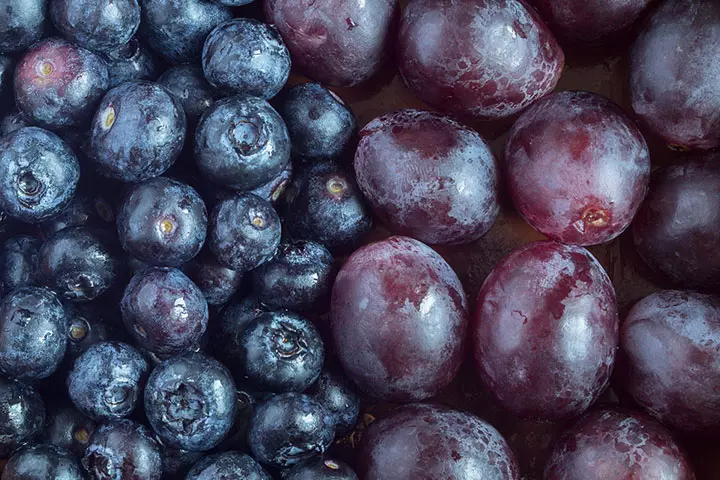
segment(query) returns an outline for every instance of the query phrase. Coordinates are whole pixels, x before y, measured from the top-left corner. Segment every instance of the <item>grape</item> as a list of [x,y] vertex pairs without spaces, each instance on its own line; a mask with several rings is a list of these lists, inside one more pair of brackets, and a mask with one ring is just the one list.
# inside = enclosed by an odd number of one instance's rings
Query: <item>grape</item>
[[637,303],[630,312],[623,325],[620,336],[621,353],[618,370],[621,374],[621,383],[636,402],[663,422],[676,429],[696,433],[720,433],[720,360],[720,298],[704,294],[668,290],[654,293]]
[[413,0],[403,12],[397,48],[397,60],[400,73],[409,87],[421,100],[440,111],[487,120],[502,118],[518,112],[551,91],[558,82],[564,63],[564,55],[556,41],[537,13],[519,0],[464,0]]
[[385,240],[364,246],[351,255],[337,276],[332,293],[331,310],[332,330],[339,359],[349,377],[365,392],[375,397],[396,402],[415,401],[430,397],[448,385],[458,371],[464,353],[464,340],[467,327],[467,302],[460,282],[453,270],[438,254],[419,241],[405,237],[392,237]]
[[720,67],[720,2],[715,1],[679,0],[668,0],[661,4],[649,19],[633,45],[630,58],[630,86],[633,109],[649,128],[664,139],[670,146],[679,149],[710,149],[720,146],[720,116],[716,115],[720,107],[720,84],[717,80]]
[[396,233],[411,236],[428,243],[465,243],[479,238],[493,226],[499,212],[498,195],[499,183],[495,159],[488,145],[482,137],[445,116],[418,110],[403,110],[379,117],[368,124],[360,133],[361,138],[355,157],[355,168],[359,186],[373,207],[376,214]]
[[562,92],[548,96],[525,111],[512,128],[505,150],[508,184],[515,207],[531,226],[552,239],[566,243],[585,245],[599,244],[612,240],[627,228],[646,194],[650,176],[650,156],[645,140],[633,121],[615,104],[601,96],[586,92]]
[[583,248],[541,240],[516,250],[499,263],[486,280],[479,293],[473,333],[475,365],[481,377],[490,391],[504,408],[514,415],[540,420],[557,420],[571,418],[585,411],[598,397],[608,384],[614,362],[618,341],[618,316],[614,291],[610,280],[600,264]]

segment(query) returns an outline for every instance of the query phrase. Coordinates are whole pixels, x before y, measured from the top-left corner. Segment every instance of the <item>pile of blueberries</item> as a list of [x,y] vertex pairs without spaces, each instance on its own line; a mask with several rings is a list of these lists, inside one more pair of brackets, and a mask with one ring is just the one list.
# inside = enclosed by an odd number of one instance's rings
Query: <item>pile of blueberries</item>
[[[222,480],[445,480],[520,480],[527,463],[493,424],[442,399],[454,380],[481,385],[484,399],[504,417],[559,424],[564,429],[539,471],[544,480],[695,479],[694,466],[676,436],[720,435],[720,198],[720,157],[708,151],[720,147],[720,4],[715,0],[239,0],[0,0],[0,455],[3,480]],[[546,240],[520,246],[496,264],[471,303],[459,276],[439,253],[477,241],[492,229],[502,210],[513,209]],[[595,92],[553,92],[562,76],[566,51],[601,52],[608,46],[628,51],[630,112]],[[658,285],[692,290],[657,290],[623,313],[610,275],[586,247],[628,239]],[[408,89],[428,107],[383,113],[359,130],[353,112],[335,92],[391,77],[395,67]],[[511,125],[501,156],[470,126]],[[651,174],[651,141],[689,154]],[[383,416],[361,415],[361,403]]]

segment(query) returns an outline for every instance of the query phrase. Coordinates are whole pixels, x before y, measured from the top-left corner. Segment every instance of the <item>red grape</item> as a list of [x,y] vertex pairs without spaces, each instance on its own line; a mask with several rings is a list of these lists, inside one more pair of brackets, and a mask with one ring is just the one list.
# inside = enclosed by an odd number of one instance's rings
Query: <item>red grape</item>
[[355,168],[359,185],[375,212],[395,233],[409,235],[431,244],[464,243],[474,240],[486,233],[493,225],[499,212],[498,195],[499,184],[495,159],[487,143],[475,132],[442,115],[416,110],[403,110],[381,116],[368,124],[360,133],[361,138],[355,157]]
[[398,402],[421,400],[437,393],[451,382],[459,368],[464,354],[464,342],[467,329],[467,302],[459,279],[443,258],[421,242],[410,238],[398,236],[364,246],[351,255],[338,274],[333,288],[331,306],[332,331],[339,359],[349,377],[365,392],[377,398]]
[[517,462],[509,446],[499,432],[488,423],[470,414],[430,405],[416,404],[398,408],[388,417],[372,423],[363,439],[363,444],[357,464],[364,480],[445,480],[449,479],[464,480],[479,479],[516,480],[520,478]]
[[498,264],[481,288],[477,301],[478,307],[473,328],[474,352],[476,367],[487,387],[505,409],[517,416],[542,420],[553,420],[570,418],[583,412],[595,401],[608,384],[614,362],[618,341],[618,316],[614,291],[609,278],[597,260],[583,248],[542,240],[516,250]]
[[561,436],[545,469],[544,480],[562,480],[571,479],[594,480],[619,479],[653,479],[694,480],[694,474],[688,458],[672,437],[671,433],[662,426],[646,416],[621,410],[601,409],[587,414]]
[[386,60],[399,9],[396,0],[263,0],[268,21],[276,25],[292,55],[293,65],[315,80],[332,85],[353,86],[366,81],[378,71]]
[[586,92],[560,92],[542,99],[523,113],[512,128],[505,150],[508,184],[514,203],[519,212],[536,230],[557,241],[581,245],[594,245],[612,240],[627,228],[646,194],[650,176],[650,156],[645,140],[633,121],[615,104],[601,96]]
[[618,370],[624,387],[637,403],[665,423],[682,431],[720,434],[720,326],[720,298],[704,294],[668,290],[652,294],[635,305],[623,324],[620,337],[621,353]]
[[720,87],[718,72],[720,68],[720,2],[712,0],[667,0],[651,16],[633,45],[630,64],[630,84],[633,109],[652,131],[661,136],[671,146],[683,149],[710,149],[720,146]]
[[488,120],[511,116],[552,90],[558,81],[564,65],[564,55],[549,29],[544,24],[537,13],[519,0],[413,0],[406,8],[403,14],[399,36],[397,60],[401,75],[409,87],[421,100],[441,111]]

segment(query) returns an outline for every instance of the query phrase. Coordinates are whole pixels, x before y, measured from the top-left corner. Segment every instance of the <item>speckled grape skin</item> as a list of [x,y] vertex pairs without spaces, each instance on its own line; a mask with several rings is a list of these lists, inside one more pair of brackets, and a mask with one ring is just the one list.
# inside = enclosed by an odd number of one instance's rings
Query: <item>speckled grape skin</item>
[[607,387],[614,364],[618,341],[619,322],[614,290],[609,278],[598,261],[584,248],[543,241],[527,245],[516,250],[500,262],[486,280],[478,295],[475,322],[472,328],[473,350],[477,370],[487,387],[505,409],[516,416],[541,420],[560,420],[574,417],[586,410]]
[[690,292],[667,290],[652,294],[636,304],[625,319],[620,336],[621,355],[619,359],[619,371],[622,385],[638,404],[666,424],[679,430],[693,433],[716,434],[720,433],[720,392],[716,387],[720,381],[720,301],[718,297]]
[[33,387],[19,381],[8,380],[0,376],[0,456],[5,458],[19,446],[34,439],[42,431],[45,421],[45,408],[41,397]]
[[182,356],[172,358],[161,363],[151,374],[145,390],[145,409],[149,422],[165,444],[191,451],[205,451],[214,448],[228,434],[234,423],[237,406],[235,386],[229,371],[217,361],[203,354],[197,353],[190,353]]
[[711,155],[701,158],[685,159],[680,163],[660,168],[653,175],[649,194],[639,210],[632,226],[634,244],[641,258],[651,267],[681,288],[716,289],[720,284],[720,155]]
[[230,9],[205,0],[140,0],[142,17],[140,30],[148,44],[161,56],[171,63],[194,63],[200,60],[204,42],[208,34],[219,24],[232,18]]
[[214,102],[219,97],[219,93],[208,83],[204,76],[201,68],[194,65],[180,65],[167,70],[158,78],[158,83],[168,89],[179,100],[183,107],[189,124],[195,125],[204,111],[208,109]]
[[109,80],[109,87],[111,88],[128,81],[141,80],[154,80],[158,75],[159,66],[158,61],[145,45],[135,38],[132,38],[126,45],[107,53],[102,56],[108,66]]
[[644,25],[643,29],[635,41],[630,54],[630,90],[633,110],[649,129],[661,137],[671,146],[682,149],[706,150],[720,146],[720,117],[716,114],[720,108],[720,84],[716,81],[720,67],[720,3],[711,1],[669,0],[662,3]]
[[399,8],[396,0],[348,0],[340,2],[332,0],[264,0],[265,10],[268,20],[277,26],[292,55],[294,65],[313,79],[330,85],[353,86],[366,81],[378,72],[390,56]]
[[333,287],[331,305],[332,331],[339,359],[349,377],[364,391],[373,397],[398,403],[422,400],[436,394],[449,384],[459,369],[464,353],[468,319],[468,309],[465,294],[456,274],[440,255],[417,240],[398,236],[364,246],[351,255],[338,274]]
[[[95,108],[109,86],[109,77],[107,66],[99,56],[68,41],[58,38],[51,38],[42,41],[26,51],[15,70],[14,83],[16,104],[21,112],[38,125],[55,128],[81,125],[92,117]],[[48,68],[48,74],[42,68]]]
[[50,5],[50,12],[53,23],[63,36],[83,47],[94,51],[105,52],[114,50],[126,44],[137,32],[140,22],[140,7],[137,0],[51,0]]
[[674,480],[694,480],[695,476],[689,460],[673,438],[671,433],[658,423],[643,415],[623,410],[601,409],[587,414],[561,436],[555,446],[544,472],[544,480],[572,480],[576,479],[591,480],[619,479]]
[[629,226],[647,192],[650,178],[650,153],[641,132],[630,118],[615,104],[603,97],[587,92],[562,92],[553,94],[539,101],[524,112],[512,127],[505,149],[505,161],[508,187],[515,207],[530,225],[550,238],[564,243],[588,246],[607,242],[617,237]]
[[281,473],[282,480],[357,480],[359,478],[349,465],[341,461],[325,457],[324,459],[318,459],[305,463],[297,465],[289,469],[285,470]]
[[84,476],[79,465],[66,450],[53,445],[36,445],[23,448],[15,453],[9,460],[3,469],[2,476],[3,480],[39,480],[43,479],[64,480],[83,480]]
[[34,237],[26,235],[17,235],[6,240],[0,253],[0,294],[4,295],[17,288],[35,285],[37,279],[36,270],[37,255],[41,244],[40,240]]
[[499,213],[498,193],[499,181],[495,158],[486,141],[475,132],[442,115],[418,110],[402,110],[376,118],[362,129],[354,163],[358,184],[379,218],[395,233],[411,236],[429,244],[452,244],[465,243],[475,240],[487,232],[495,222]]
[[106,176],[127,182],[137,182],[161,175],[173,164],[183,148],[186,129],[186,119],[181,104],[164,88],[157,84],[145,81],[126,82],[110,90],[103,99],[92,122],[90,146],[94,162]]
[[196,344],[207,328],[208,316],[208,305],[202,293],[192,281],[179,270],[173,268],[151,267],[140,271],[134,275],[124,292],[120,307],[125,325],[138,344],[152,352],[167,355],[179,354],[188,350]]
[[403,13],[397,48],[397,61],[400,72],[407,85],[425,103],[444,112],[486,120],[494,120],[515,114],[554,89],[564,66],[564,55],[551,33],[534,10],[520,0],[418,0],[410,3]]
[[417,404],[398,408],[387,417],[371,424],[364,437],[357,464],[361,478],[368,480],[444,480],[448,479],[463,480],[489,479],[504,480],[520,480],[519,467],[512,451],[500,433],[488,423],[470,414],[432,405]]
[[60,213],[73,197],[79,180],[80,168],[77,158],[70,148],[56,135],[48,131],[35,127],[24,127],[7,136],[0,139],[0,210],[24,222],[37,223],[47,220]]
[[65,353],[67,342],[66,336],[67,322],[65,310],[55,294],[45,288],[35,287],[23,287],[12,292],[3,298],[0,304],[0,372],[9,377],[29,381],[47,378],[55,372]]
[[239,452],[230,451],[208,456],[202,459],[192,467],[185,478],[187,480],[212,480],[228,478],[235,478],[245,480],[271,480],[271,478],[253,458],[246,454]]
[[6,0],[0,10],[0,53],[14,53],[23,51],[41,38],[44,32],[47,6],[47,0]]

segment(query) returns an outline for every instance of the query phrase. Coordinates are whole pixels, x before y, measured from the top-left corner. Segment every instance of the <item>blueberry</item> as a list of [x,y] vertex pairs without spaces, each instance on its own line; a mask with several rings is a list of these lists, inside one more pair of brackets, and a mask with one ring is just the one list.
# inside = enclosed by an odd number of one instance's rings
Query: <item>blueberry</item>
[[220,23],[232,18],[232,13],[228,8],[203,0],[141,0],[142,19],[141,26],[141,31],[151,47],[168,61],[175,64],[199,61],[205,39],[212,29]]
[[322,459],[316,459],[309,462],[298,465],[282,472],[282,480],[358,480],[359,478],[355,472],[345,463],[341,461],[327,458]]
[[9,56],[0,54],[0,99],[2,96],[10,91],[12,78],[15,65],[13,59]]
[[253,271],[253,283],[255,293],[263,304],[272,309],[279,309],[284,308],[298,312],[309,311],[318,306],[322,301],[326,300],[332,284],[333,258],[331,253],[319,243],[310,241],[298,241],[282,244],[274,258]]
[[122,84],[112,89],[105,95],[93,120],[91,130],[91,151],[94,160],[106,176],[128,182],[137,182],[161,175],[172,165],[181,152],[184,142],[186,126],[185,116],[180,104],[166,89],[154,83],[143,81],[135,81]]
[[103,95],[109,86],[109,76],[107,67],[101,57],[64,39],[56,38],[49,38],[38,43],[26,51],[16,67],[14,78],[15,100],[20,111],[35,123],[50,128],[57,128],[81,125],[91,118]]
[[196,452],[172,448],[164,446],[162,453],[162,466],[164,478],[173,479],[183,479],[192,466],[205,456],[203,452]]
[[120,240],[125,250],[138,259],[150,265],[179,266],[196,256],[205,242],[207,227],[207,210],[203,201],[193,188],[185,184],[169,178],[157,177],[143,182],[133,187],[124,200],[117,215],[117,228]]
[[212,211],[209,226],[209,247],[219,262],[235,270],[243,272],[256,268],[269,260],[275,255],[281,239],[281,225],[279,216],[270,203],[252,194],[243,194],[219,203]]
[[100,196],[94,195],[76,194],[67,206],[56,216],[41,224],[41,228],[43,233],[46,237],[50,237],[57,232],[66,228],[76,226],[88,226],[109,227],[114,220],[114,216],[113,209],[109,202]]
[[0,253],[0,294],[6,294],[17,288],[35,285],[37,280],[36,271],[37,256],[41,243],[37,238],[26,235],[17,235],[6,240]]
[[31,125],[16,109],[11,109],[0,118],[0,137],[9,135],[14,132],[20,129]]
[[75,406],[82,413],[92,419],[100,421],[127,417],[134,411],[138,397],[141,393],[149,372],[149,364],[138,351],[130,345],[119,342],[102,342],[91,346],[80,356],[75,361],[74,365],[67,378],[68,393]]
[[91,346],[101,342],[112,340],[125,339],[125,332],[114,309],[96,302],[84,303],[72,303],[68,302],[65,306],[68,322],[66,335],[68,340],[67,349],[67,356],[73,360],[86,351]]
[[372,216],[363,199],[353,175],[333,162],[326,161],[310,165],[296,176],[286,192],[286,218],[291,219],[286,226],[291,237],[301,239],[317,241],[332,249],[342,249],[351,248],[359,244],[363,235],[369,231],[372,225]]
[[192,281],[179,270],[172,268],[150,267],[136,273],[125,290],[120,306],[125,326],[137,342],[145,349],[163,355],[174,355],[187,351],[197,344],[206,329],[208,320],[208,306],[202,293]]
[[0,457],[5,458],[16,448],[34,439],[42,430],[45,419],[45,408],[41,398],[34,388],[18,381],[8,380],[0,376]]
[[109,87],[112,88],[129,81],[144,80],[154,80],[157,78],[159,69],[158,62],[152,53],[137,39],[133,38],[125,45],[104,54],[103,57],[108,67],[109,79]]
[[93,480],[160,480],[162,473],[162,464],[159,446],[147,428],[131,420],[122,419],[112,421],[99,427],[95,432],[87,448],[82,462],[83,466]]
[[263,463],[278,467],[288,467],[308,460],[325,452],[334,439],[334,423],[331,415],[322,405],[306,395],[294,393],[286,393],[274,396],[257,407],[253,413],[248,434],[248,442],[255,458]]
[[24,222],[37,223],[48,219],[60,213],[73,197],[80,175],[78,160],[72,151],[57,135],[37,127],[24,127],[0,140],[0,209]]
[[166,88],[179,100],[183,107],[189,124],[195,125],[204,111],[208,109],[215,101],[219,96],[215,90],[207,81],[204,76],[202,69],[193,65],[181,65],[169,69],[158,79],[158,83]]
[[240,355],[241,347],[240,343],[244,330],[253,320],[266,312],[261,306],[256,297],[248,297],[243,299],[231,301],[222,310],[213,325],[212,340],[215,355],[228,366],[236,377],[242,379],[244,370],[237,360]]
[[38,274],[43,284],[57,292],[62,298],[73,301],[82,302],[94,300],[108,289],[112,287],[122,272],[122,262],[113,238],[104,231],[81,226],[66,228],[54,234],[43,244],[38,254]]
[[95,422],[84,416],[74,408],[70,407],[62,407],[48,412],[43,435],[43,441],[47,443],[66,449],[78,457],[82,457],[93,433],[96,427]]
[[45,445],[28,446],[15,453],[9,460],[3,470],[2,476],[3,480],[83,480],[83,475],[81,469],[69,452],[54,445]]
[[347,150],[354,135],[357,127],[355,118],[352,112],[339,97],[319,83],[305,83],[291,87],[282,97],[278,110],[285,121],[290,135],[294,156],[302,159],[337,158]]
[[185,478],[187,480],[212,480],[228,478],[247,480],[271,480],[271,477],[251,457],[243,453],[232,451],[225,452],[209,456],[204,458],[194,465]]
[[290,157],[290,142],[287,130],[281,117],[266,101],[253,97],[232,97],[217,102],[204,113],[200,120],[195,136],[195,157],[201,173],[214,183],[242,191],[254,189],[271,181],[287,167]]
[[231,297],[235,294],[243,279],[243,273],[229,268],[219,263],[211,253],[207,252],[201,255],[182,267],[184,272],[198,287],[202,292],[209,305],[222,305],[229,301]]
[[11,53],[20,52],[26,49],[42,37],[45,26],[47,0],[4,0],[0,13],[0,53]]
[[334,416],[335,422],[335,430],[337,435],[344,435],[350,433],[356,425],[360,410],[360,397],[351,382],[341,373],[332,373],[327,371],[322,373],[318,380],[313,386],[310,391],[311,396],[325,407]]
[[291,180],[293,172],[293,167],[292,163],[288,163],[285,169],[268,182],[248,192],[258,196],[270,202],[273,206],[278,205],[283,197],[285,191]]
[[67,320],[65,310],[55,294],[45,288],[33,287],[23,287],[10,293],[0,301],[0,369],[6,376],[23,380],[35,380],[49,377],[57,368],[64,355],[67,341],[65,335]]
[[140,7],[137,0],[52,0],[50,4],[50,12],[53,23],[56,27],[65,37],[83,47],[94,51],[105,52],[119,48],[128,43],[138,29],[140,22]]
[[253,19],[237,18],[218,25],[206,38],[202,53],[202,66],[207,80],[216,87],[225,91],[269,99],[277,95],[288,79],[291,65],[290,54],[275,27]]
[[199,353],[189,353],[165,361],[155,368],[151,374],[145,390],[145,412],[152,427],[165,444],[187,450],[204,451],[212,449],[228,434],[234,422],[237,408],[235,385],[228,370],[214,359]]
[[236,7],[243,6],[251,4],[254,0],[213,0],[215,3],[229,7]]

